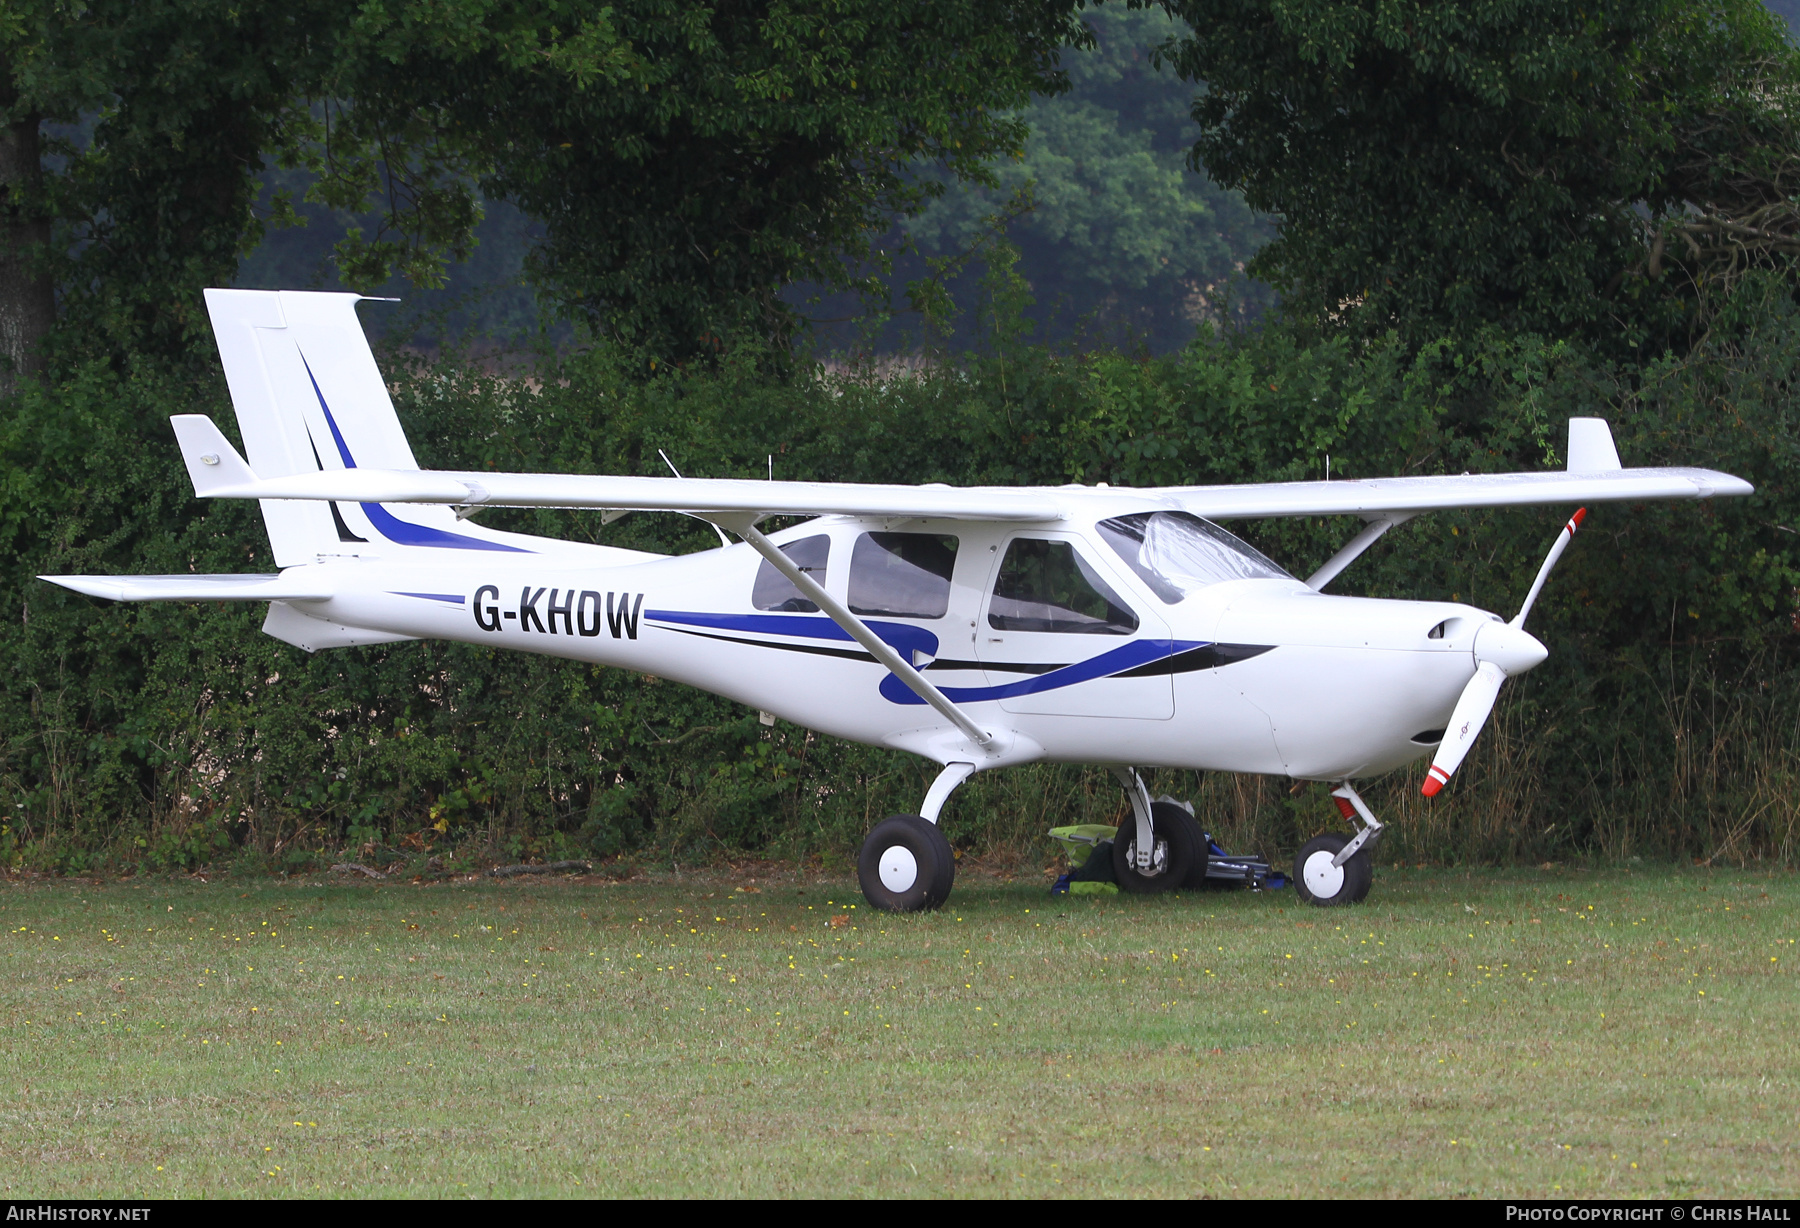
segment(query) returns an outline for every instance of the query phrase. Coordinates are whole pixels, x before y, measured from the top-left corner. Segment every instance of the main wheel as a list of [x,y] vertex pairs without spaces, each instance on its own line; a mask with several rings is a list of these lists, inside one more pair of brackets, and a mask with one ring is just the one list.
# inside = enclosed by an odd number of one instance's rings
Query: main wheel
[[1366,897],[1372,882],[1372,868],[1367,847],[1362,848],[1341,866],[1332,866],[1332,860],[1349,842],[1349,838],[1334,833],[1318,835],[1306,843],[1295,857],[1293,881],[1296,892],[1302,899],[1319,906],[1331,906],[1360,902]]
[[1137,830],[1135,818],[1128,818],[1119,828],[1113,843],[1114,870],[1119,886],[1130,893],[1149,894],[1177,889],[1187,882],[1197,859],[1205,857],[1203,836],[1196,820],[1180,807],[1167,803],[1152,805],[1152,832],[1153,844],[1150,868],[1141,872],[1136,865]]
[[920,816],[898,815],[885,819],[872,830],[861,848],[858,865],[860,885],[867,901],[876,909],[891,912],[913,912],[937,908],[949,897],[954,881],[955,867],[953,851],[940,829]]

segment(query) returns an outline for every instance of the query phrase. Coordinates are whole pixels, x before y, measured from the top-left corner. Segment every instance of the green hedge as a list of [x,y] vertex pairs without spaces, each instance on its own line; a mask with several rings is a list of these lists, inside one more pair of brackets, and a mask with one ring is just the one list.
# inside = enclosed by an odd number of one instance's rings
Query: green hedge
[[[1446,794],[1426,806],[1412,770],[1373,784],[1370,800],[1397,821],[1384,856],[1424,860],[1536,860],[1572,856],[1795,858],[1800,739],[1795,387],[1800,368],[1800,318],[1783,305],[1735,336],[1641,369],[1611,369],[1549,339],[1515,337],[1417,350],[1308,341],[1284,326],[1200,342],[1170,358],[1062,354],[1024,345],[910,368],[817,369],[793,379],[753,353],[648,380],[600,346],[568,357],[536,356],[504,376],[463,357],[383,359],[421,464],[655,474],[659,447],[699,476],[776,476],[856,481],[1163,484],[1309,478],[1365,476],[1559,466],[1568,415],[1608,416],[1627,463],[1714,465],[1758,484],[1753,500],[1596,508],[1532,618],[1552,660],[1508,687],[1491,727]],[[918,760],[820,737],[681,686],[611,670],[459,645],[421,643],[306,654],[260,634],[261,606],[124,606],[93,601],[32,579],[36,573],[268,570],[271,564],[255,507],[193,501],[166,418],[202,410],[235,431],[219,379],[94,368],[0,406],[0,587],[0,653],[0,861],[55,870],[190,867],[224,858],[295,869],[348,849],[363,858],[606,855],[680,861],[746,855],[848,859],[872,819],[916,808],[931,771]],[[1567,509],[1425,516],[1394,531],[1335,583],[1332,591],[1463,600],[1511,614]],[[1115,819],[1123,799],[1103,771],[1039,766],[977,777],[951,802],[948,831],[966,850],[1040,856],[1051,823]],[[1322,792],[1274,780],[1161,773],[1153,787],[1197,798],[1208,826],[1225,841],[1284,853],[1333,820]],[[642,548],[689,551],[713,543],[707,528],[679,517],[486,512],[483,523]],[[1356,529],[1344,518],[1241,525],[1263,548],[1304,576]]]

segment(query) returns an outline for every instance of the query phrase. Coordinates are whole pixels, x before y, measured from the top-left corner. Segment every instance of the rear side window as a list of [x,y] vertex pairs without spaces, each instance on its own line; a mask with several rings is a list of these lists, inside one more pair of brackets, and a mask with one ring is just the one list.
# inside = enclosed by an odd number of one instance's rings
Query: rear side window
[[[817,612],[818,606],[802,595],[792,582],[780,573],[766,559],[761,562],[753,587],[752,605],[757,610],[788,612]],[[820,534],[782,545],[780,549],[809,578],[822,586],[826,584],[830,539],[828,535]]]
[[860,535],[854,545],[848,581],[848,605],[854,614],[936,619],[947,613],[958,541],[954,536],[919,533],[871,532]]
[[1003,630],[1119,635],[1131,634],[1139,627],[1139,619],[1067,541],[1019,538],[1009,544],[997,577],[988,616],[990,626]]

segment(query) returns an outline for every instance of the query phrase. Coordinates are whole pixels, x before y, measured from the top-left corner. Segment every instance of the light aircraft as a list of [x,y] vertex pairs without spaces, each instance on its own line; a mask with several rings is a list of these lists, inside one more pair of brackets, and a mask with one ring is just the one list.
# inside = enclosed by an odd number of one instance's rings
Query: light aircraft
[[[1371,887],[1370,847],[1384,829],[1351,783],[1432,755],[1423,792],[1434,795],[1468,754],[1506,678],[1536,667],[1548,652],[1522,625],[1584,512],[1563,529],[1512,620],[1461,603],[1346,598],[1321,591],[1390,527],[1432,510],[1750,495],[1751,485],[1727,474],[1696,468],[1623,468],[1604,420],[1570,419],[1566,471],[1138,489],[1097,486],[983,488],[419,470],[348,294],[209,289],[206,300],[248,459],[203,415],[171,419],[197,497],[259,500],[278,574],[42,577],[100,599],[267,601],[265,632],[308,651],[437,637],[599,663],[688,683],[825,734],[909,751],[943,765],[916,813],[882,820],[859,855],[861,889],[876,908],[905,912],[939,906],[952,890],[955,860],[937,821],[948,796],[974,773],[1042,760],[1108,765],[1125,788],[1132,813],[1113,845],[1118,880],[1132,892],[1167,891],[1205,872],[1203,835],[1187,809],[1149,796],[1138,770],[1147,766],[1268,774],[1328,783],[1351,832],[1316,836],[1295,857],[1295,889],[1316,905],[1359,901]],[[678,512],[705,519],[740,541],[677,557],[496,531],[465,519],[484,506]],[[1303,581],[1218,525],[1237,518],[1359,516],[1367,525]],[[756,526],[771,515],[812,518],[767,536]]]

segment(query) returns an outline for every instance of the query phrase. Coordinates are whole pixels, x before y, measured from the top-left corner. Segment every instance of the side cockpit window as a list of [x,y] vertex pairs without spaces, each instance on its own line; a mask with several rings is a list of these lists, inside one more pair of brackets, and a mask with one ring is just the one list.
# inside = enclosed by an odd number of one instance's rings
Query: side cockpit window
[[857,615],[935,619],[943,617],[948,610],[958,539],[952,536],[925,533],[873,532],[860,534],[853,549],[848,582],[848,606]]
[[998,630],[1124,635],[1137,631],[1139,619],[1069,542],[1018,537],[1009,544],[996,579],[988,616],[989,625]]
[[[817,605],[802,595],[793,583],[779,572],[766,559],[761,562],[753,587],[752,604],[755,609],[767,611],[815,613],[818,609]],[[784,544],[779,548],[808,577],[822,586],[826,584],[830,539],[828,535],[820,534]]]
[[1287,572],[1249,544],[1215,524],[1185,512],[1161,511],[1130,515],[1102,521],[1096,526],[1102,538],[1165,603],[1175,604],[1207,585],[1241,579],[1293,579]]

